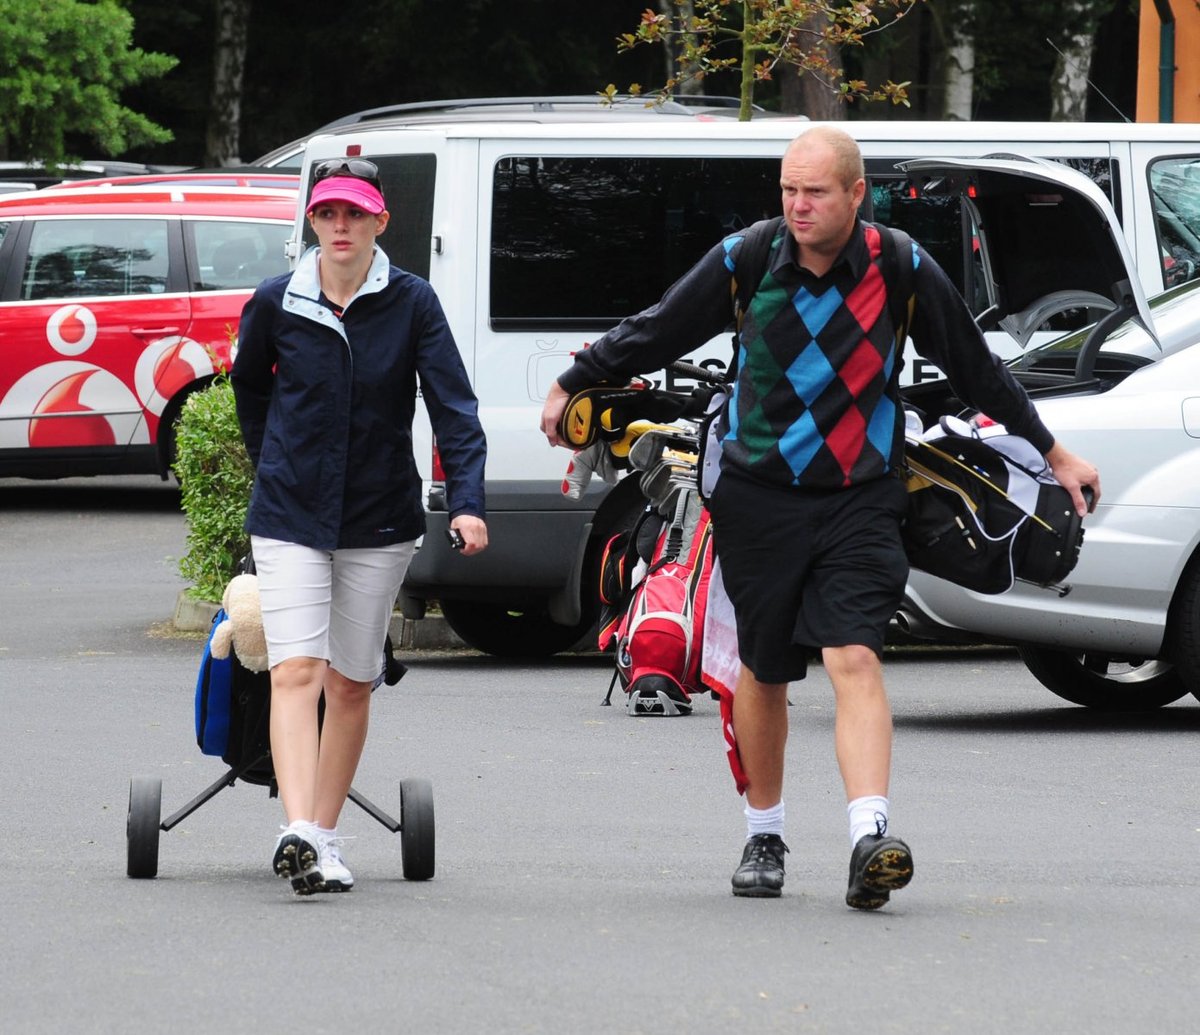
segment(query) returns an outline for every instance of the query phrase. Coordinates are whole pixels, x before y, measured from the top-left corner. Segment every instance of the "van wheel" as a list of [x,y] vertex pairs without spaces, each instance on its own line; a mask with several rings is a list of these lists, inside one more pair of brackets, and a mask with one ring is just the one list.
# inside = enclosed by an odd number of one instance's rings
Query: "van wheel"
[[1024,645],[1019,651],[1022,660],[1037,680],[1058,696],[1072,703],[1103,711],[1148,711],[1174,702],[1187,694],[1188,690],[1174,664],[1158,659],[1129,659],[1114,657],[1098,652],[1076,652]]
[[558,624],[551,619],[544,605],[532,605],[528,607],[510,607],[501,603],[460,600],[442,600],[442,612],[451,628],[467,644],[482,652],[496,656],[518,658],[546,657],[568,649],[580,641],[594,624],[595,614],[586,614],[581,622],[571,627]]

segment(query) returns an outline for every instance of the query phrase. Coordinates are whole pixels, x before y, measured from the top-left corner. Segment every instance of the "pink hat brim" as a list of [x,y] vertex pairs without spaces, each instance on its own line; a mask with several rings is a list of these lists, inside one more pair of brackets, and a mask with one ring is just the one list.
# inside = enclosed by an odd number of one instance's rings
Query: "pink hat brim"
[[349,176],[333,176],[319,181],[314,185],[306,212],[310,212],[320,204],[335,201],[342,201],[356,206],[371,214],[378,214],[384,211],[385,203],[382,194],[372,185],[364,180]]

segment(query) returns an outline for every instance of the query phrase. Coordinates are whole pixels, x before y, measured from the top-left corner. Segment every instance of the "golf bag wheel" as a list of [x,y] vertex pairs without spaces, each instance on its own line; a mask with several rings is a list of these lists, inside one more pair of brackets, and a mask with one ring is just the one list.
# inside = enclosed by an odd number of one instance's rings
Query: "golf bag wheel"
[[127,823],[127,875],[131,878],[153,878],[157,875],[161,809],[161,779],[141,776],[131,779]]
[[435,834],[432,783],[426,778],[408,778],[400,782],[401,819],[400,824],[403,874],[406,880],[427,880],[433,877],[435,868]]

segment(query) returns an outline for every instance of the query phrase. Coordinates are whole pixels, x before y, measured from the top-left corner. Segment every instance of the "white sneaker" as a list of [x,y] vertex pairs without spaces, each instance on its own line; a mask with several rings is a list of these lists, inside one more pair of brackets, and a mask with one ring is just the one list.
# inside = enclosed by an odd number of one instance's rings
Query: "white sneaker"
[[319,865],[320,853],[320,841],[315,824],[310,821],[298,820],[283,828],[276,842],[271,867],[279,877],[290,880],[293,891],[301,896],[324,890],[325,880]]
[[320,890],[331,892],[343,892],[353,889],[354,879],[341,856],[340,845],[350,838],[339,837],[335,831],[328,833],[316,827],[319,847],[319,866],[325,883]]

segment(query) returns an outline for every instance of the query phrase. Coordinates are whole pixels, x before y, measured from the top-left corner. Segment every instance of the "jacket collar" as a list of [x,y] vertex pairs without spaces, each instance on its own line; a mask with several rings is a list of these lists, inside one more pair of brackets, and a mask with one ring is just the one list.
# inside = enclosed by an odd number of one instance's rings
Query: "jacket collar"
[[[314,246],[301,257],[284,293],[313,301],[320,297],[320,286],[318,261],[321,248]],[[381,248],[375,246],[371,265],[364,283],[355,294],[354,298],[380,291],[388,284],[390,261]]]
[[[320,247],[312,247],[303,255],[285,288],[283,304],[286,310],[333,329],[345,339],[345,331],[341,321],[320,301],[321,293],[318,263]],[[376,246],[365,282],[347,304],[346,310],[360,297],[380,292],[387,286],[390,278],[390,261],[382,249]]]

